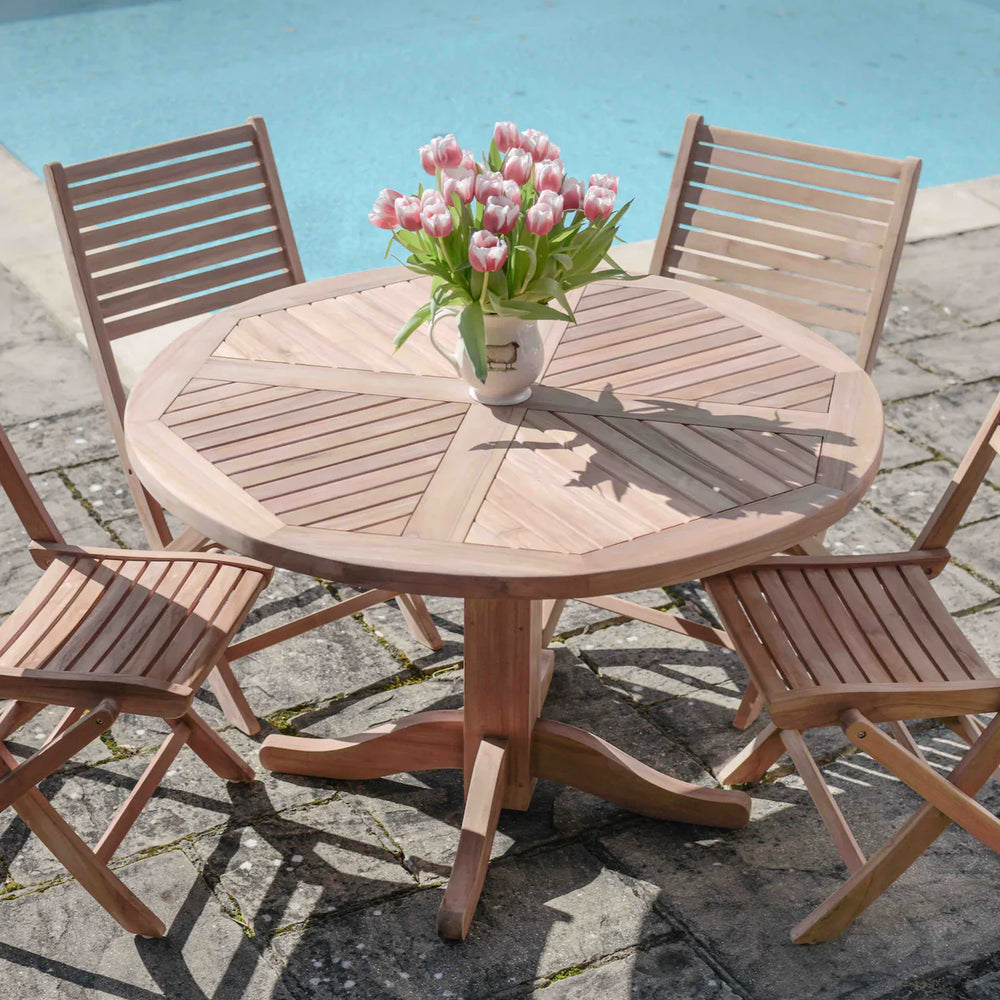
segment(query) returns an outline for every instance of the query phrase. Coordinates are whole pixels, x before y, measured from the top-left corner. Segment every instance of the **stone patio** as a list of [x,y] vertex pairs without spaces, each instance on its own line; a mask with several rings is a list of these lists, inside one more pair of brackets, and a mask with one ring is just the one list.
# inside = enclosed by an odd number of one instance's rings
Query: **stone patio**
[[[438,941],[434,920],[458,836],[462,805],[461,776],[448,772],[353,783],[283,778],[259,769],[252,785],[224,784],[185,749],[113,862],[124,879],[169,925],[165,940],[142,940],[122,932],[9,812],[0,817],[0,995],[10,998],[115,997],[123,1000],[335,997],[671,1000],[826,998],[1000,998],[998,859],[954,827],[837,942],[811,948],[790,945],[788,929],[839,883],[845,872],[800,782],[782,764],[753,788],[754,818],[744,831],[717,831],[643,820],[571,789],[542,783],[528,812],[503,814],[477,922],[464,945]],[[1000,384],[999,334],[1000,186],[978,181],[962,198],[961,233],[947,233],[940,198],[915,220],[915,234],[929,237],[906,248],[876,373],[889,427],[882,471],[868,497],[828,538],[837,552],[879,551],[910,544]],[[67,538],[89,544],[142,544],[87,360],[65,311],[65,275],[53,264],[40,217],[29,216],[29,239],[0,238],[0,417]],[[556,673],[545,715],[591,728],[656,767],[704,785],[746,738],[729,725],[746,678],[737,659],[724,651],[572,604],[559,626]],[[431,599],[445,646],[435,655],[412,642],[394,605],[385,605],[239,662],[236,670],[265,730],[252,740],[229,728],[208,692],[201,697],[204,714],[250,762],[267,733],[344,734],[421,709],[453,707],[461,702],[461,602]],[[107,736],[42,787],[82,834],[96,837],[162,738],[163,725],[123,716]],[[991,663],[1000,664],[1000,491],[987,484],[954,541],[955,563],[938,581],[950,608]],[[835,794],[867,849],[878,845],[915,807],[917,798],[831,730],[813,737]],[[281,571],[249,620],[253,631],[350,591]],[[6,505],[0,511],[0,613],[9,613],[36,577],[19,525]],[[689,586],[641,592],[644,603],[711,615],[703,593]],[[950,731],[925,727],[916,734],[928,758],[947,770],[962,750]],[[10,742],[18,754],[44,737],[51,711]],[[991,786],[981,800],[1000,810],[1000,788]]]

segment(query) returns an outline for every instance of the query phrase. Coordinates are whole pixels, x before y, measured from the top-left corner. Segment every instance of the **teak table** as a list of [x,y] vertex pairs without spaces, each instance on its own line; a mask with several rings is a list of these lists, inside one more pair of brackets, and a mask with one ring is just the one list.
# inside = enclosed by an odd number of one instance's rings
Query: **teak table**
[[574,294],[577,324],[543,323],[548,358],[541,383],[526,404],[493,408],[469,401],[467,388],[421,334],[394,355],[391,336],[429,293],[429,285],[400,268],[293,286],[219,313],[170,346],[144,374],[130,396],[126,421],[130,458],[147,489],[185,522],[232,549],[295,571],[346,583],[465,598],[465,704],[462,710],[425,712],[339,741],[269,736],[259,756],[265,767],[282,772],[358,779],[429,768],[463,768],[468,798],[456,862],[438,917],[442,936],[465,937],[482,887],[500,808],[527,809],[538,777],[569,784],[649,816],[721,827],[742,827],[749,819],[749,798],[741,792],[702,788],[658,773],[590,733],[539,717],[552,673],[553,655],[542,647],[543,603],[668,584],[719,572],[786,548],[829,527],[859,500],[878,468],[883,428],[880,402],[870,380],[852,361],[807,329],[742,299],[662,277],[594,284]]

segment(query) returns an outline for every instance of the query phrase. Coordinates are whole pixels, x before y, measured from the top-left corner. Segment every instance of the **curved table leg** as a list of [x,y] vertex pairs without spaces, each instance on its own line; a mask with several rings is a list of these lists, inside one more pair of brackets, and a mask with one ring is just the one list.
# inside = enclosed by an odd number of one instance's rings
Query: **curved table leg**
[[476,757],[469,786],[458,849],[446,892],[438,913],[437,930],[442,938],[461,941],[467,936],[484,883],[507,781],[508,760],[506,740],[486,738],[481,741]]
[[692,824],[734,828],[744,827],[749,822],[751,800],[744,792],[705,788],[679,780],[658,772],[591,733],[563,723],[541,719],[534,726],[532,746],[532,769],[535,776],[575,787],[643,815]]
[[292,774],[348,779],[366,779],[413,770],[463,768],[463,710],[439,710],[419,713],[396,722],[382,725],[362,733],[340,739],[317,739],[305,737],[269,736],[264,742],[259,757],[261,764],[269,770]]

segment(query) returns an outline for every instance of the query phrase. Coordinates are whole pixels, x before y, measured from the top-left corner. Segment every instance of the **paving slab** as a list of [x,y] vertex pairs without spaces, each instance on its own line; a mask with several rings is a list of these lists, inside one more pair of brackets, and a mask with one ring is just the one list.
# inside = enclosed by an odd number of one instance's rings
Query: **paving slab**
[[[941,305],[903,286],[903,282],[897,278],[882,334],[882,342],[894,346],[916,339],[935,336],[948,337],[968,330],[969,324],[954,312],[950,307]],[[905,249],[902,260],[907,260],[910,249]]]
[[973,381],[997,374],[1000,364],[996,354],[996,346],[1000,337],[1000,323],[988,323],[982,326],[969,327],[946,336],[939,335],[912,340],[895,348],[902,354],[922,367],[944,375],[955,381]]
[[413,1000],[459,997],[468,1000],[496,997],[536,983],[556,973],[639,944],[646,938],[662,936],[671,928],[651,909],[656,890],[645,882],[608,869],[582,846],[574,844],[492,865],[469,937],[459,946],[436,936],[436,912],[443,895],[439,889],[427,888],[375,907],[313,920],[304,931],[276,936],[272,945],[287,963],[289,986],[321,996]]
[[281,983],[274,957],[266,957],[236,922],[226,916],[202,875],[180,851],[171,851],[118,870],[119,877],[169,926],[166,938],[145,941],[122,930],[75,881],[0,903],[3,932],[0,944],[0,972],[5,1000],[97,1000],[103,998],[138,1000],[193,1000],[210,997],[214,1000],[293,1000]]
[[927,448],[913,442],[899,432],[890,428],[886,428],[884,437],[882,461],[880,468],[880,473],[893,469],[932,458],[934,454]]
[[547,984],[530,995],[535,1000],[683,1000],[732,1000],[745,994],[736,992],[681,939],[654,946],[645,951],[626,955],[579,971]]
[[[902,257],[897,275],[897,285],[913,291],[975,325],[980,325],[1000,320],[1000,284],[996,280],[995,262],[1000,243],[1000,225],[948,238],[946,242],[930,240],[910,246]],[[985,210],[995,210],[995,206],[984,205]]]

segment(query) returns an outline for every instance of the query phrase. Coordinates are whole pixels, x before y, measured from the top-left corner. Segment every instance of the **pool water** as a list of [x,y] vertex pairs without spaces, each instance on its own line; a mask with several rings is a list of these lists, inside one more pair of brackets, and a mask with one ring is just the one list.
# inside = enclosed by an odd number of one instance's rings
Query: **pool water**
[[432,136],[453,130],[466,148],[483,149],[498,118],[545,130],[560,145],[569,174],[618,173],[623,197],[635,200],[621,233],[629,240],[650,238],[657,229],[684,117],[693,110],[715,124],[891,156],[921,155],[924,186],[1000,173],[1000,0],[700,0],[511,0],[488,6],[413,0],[384,0],[367,4],[322,0],[3,0],[0,4],[0,142],[37,173],[50,158],[71,162],[237,123],[257,112],[267,120],[306,273],[310,278],[380,265],[386,236],[367,222],[367,211],[381,186],[411,191],[423,177],[415,150]]

